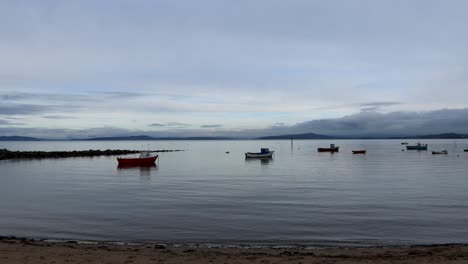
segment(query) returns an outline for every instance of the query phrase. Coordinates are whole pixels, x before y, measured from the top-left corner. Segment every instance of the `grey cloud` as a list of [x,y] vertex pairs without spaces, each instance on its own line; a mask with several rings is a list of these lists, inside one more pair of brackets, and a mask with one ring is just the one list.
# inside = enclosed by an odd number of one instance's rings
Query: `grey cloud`
[[379,107],[392,106],[402,104],[399,102],[368,102],[364,103],[361,103],[360,106],[365,107]]
[[177,122],[168,122],[166,123],[154,123],[149,125],[149,126],[160,127],[171,127],[180,128],[192,126],[189,124]]
[[361,103],[359,106],[361,107],[361,111],[366,112],[372,112],[380,110],[383,108],[393,106],[400,105],[403,103],[397,102],[368,102],[366,103]]
[[24,125],[24,123],[18,122],[12,122],[8,120],[0,119],[0,126],[9,126]]
[[175,122],[169,122],[165,125],[173,127],[187,127],[191,126],[190,124]]
[[[230,82],[254,83],[256,89],[272,90],[272,84],[280,82],[284,78],[272,78],[272,72],[283,73],[286,67],[294,71],[287,83],[300,79],[300,84],[312,82],[310,70],[328,71],[336,65],[354,65],[355,61],[349,58],[357,57],[361,61],[373,65],[384,57],[384,65],[398,61],[407,62],[393,57],[405,57],[405,52],[414,53],[412,48],[417,47],[422,43],[428,50],[446,46],[437,44],[453,43],[465,47],[466,37],[457,31],[463,30],[464,14],[455,11],[464,9],[466,4],[458,2],[440,4],[433,1],[414,1],[401,10],[401,5],[368,1],[357,5],[339,1],[293,1],[289,3],[274,0],[269,5],[269,12],[263,12],[265,1],[241,1],[235,4],[224,1],[197,1],[193,3],[185,3],[183,8],[176,4],[142,1],[141,5],[128,7],[128,3],[117,1],[113,7],[103,3],[90,2],[78,4],[70,2],[60,4],[57,12],[51,12],[44,6],[31,6],[36,16],[28,16],[23,6],[9,4],[2,15],[13,28],[6,32],[6,38],[25,43],[21,36],[38,36],[37,46],[11,45],[14,52],[4,52],[10,54],[21,54],[24,48],[24,55],[9,56],[17,59],[6,60],[10,65],[12,61],[23,61],[31,71],[51,68],[45,72],[55,78],[57,70],[68,72],[83,72],[84,76],[101,71],[121,77],[126,71],[143,79],[155,71],[155,79],[167,78],[170,83],[181,81],[192,83],[203,83],[215,81],[226,85]],[[437,10],[437,19],[449,16],[453,19],[427,20],[428,12],[418,12],[422,8]],[[454,50],[454,54],[461,53],[465,55],[464,49]],[[418,32],[418,38],[410,38],[412,32]],[[446,38],[440,38],[437,32],[444,32]],[[401,47],[392,45],[403,39]],[[50,57],[45,66],[42,57]],[[24,71],[21,63],[15,71]],[[439,27],[446,30],[434,30],[432,26]],[[358,83],[369,80],[357,78]],[[89,13],[85,20],[81,13]],[[123,13],[132,23],[122,18]],[[418,54],[424,53],[426,49],[420,49]],[[258,85],[268,81],[270,85]],[[418,21],[429,21],[427,25]],[[334,89],[332,95],[339,95]],[[141,74],[133,74],[141,69]],[[42,56],[30,56],[36,53]],[[398,17],[397,21],[389,18]],[[288,74],[277,74],[284,77]],[[335,50],[343,50],[338,54]],[[389,54],[388,50],[396,50]]]
[[75,110],[80,107],[73,105],[48,105],[34,104],[12,103],[7,103],[0,106],[0,115],[35,115],[39,114],[48,113],[67,112]]
[[[0,135],[14,135],[50,138],[80,138],[104,136],[126,136],[131,135],[170,136],[224,136],[242,138],[248,138],[273,135],[307,133],[311,132],[321,134],[336,136],[405,136],[434,134],[451,132],[468,134],[468,108],[463,109],[445,109],[423,112],[394,112],[386,114],[375,112],[362,112],[340,118],[314,120],[290,126],[276,126],[266,129],[255,129],[236,131],[219,131],[207,133],[206,129],[187,129],[179,130],[172,127],[165,131],[154,131],[134,130],[111,127],[104,127],[80,130],[62,129],[28,128],[0,127]],[[183,123],[171,122],[171,124],[188,125]]]
[[20,92],[11,92],[9,93],[4,93],[0,95],[0,98],[5,101],[15,102],[16,101],[32,100],[53,101],[66,102],[87,101],[96,101],[96,98],[88,95],[80,94],[76,94],[54,93],[42,93]]
[[104,96],[112,98],[121,98],[125,99],[132,98],[141,97],[146,95],[148,94],[136,92],[127,92],[115,91],[111,91],[109,92],[101,92]]
[[204,128],[216,128],[223,127],[223,125],[218,125],[214,124],[216,125],[202,125],[199,127]]
[[378,107],[364,107],[366,108],[361,108],[361,111],[366,112],[371,112],[376,111],[380,108]]
[[56,108],[52,106],[43,105],[25,104],[2,104],[4,105],[0,105],[0,115],[26,115],[42,113],[52,111]]
[[128,136],[132,135],[141,134],[145,132],[140,130],[135,130],[125,129],[113,127],[99,127],[87,129],[53,129],[33,127],[31,128],[5,127],[0,127],[0,136],[11,136],[15,135],[22,136],[28,136],[40,138],[51,139],[77,139],[94,137],[117,136]]
[[77,117],[74,117],[67,116],[53,115],[48,115],[46,116],[42,116],[43,118],[50,119],[73,119]]
[[441,110],[422,112],[394,112],[386,114],[365,111],[355,114],[346,116],[341,118],[316,120],[301,123],[294,126],[290,127],[290,131],[305,132],[312,132],[336,135],[384,135],[389,136],[414,135],[451,132],[464,133],[468,133],[468,109],[443,109]]

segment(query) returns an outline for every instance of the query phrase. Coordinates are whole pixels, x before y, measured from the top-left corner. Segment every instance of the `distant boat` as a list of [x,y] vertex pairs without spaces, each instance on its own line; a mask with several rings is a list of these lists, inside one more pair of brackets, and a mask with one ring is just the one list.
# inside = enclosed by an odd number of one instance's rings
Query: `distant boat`
[[410,145],[406,146],[407,150],[427,150],[427,146],[429,145],[425,144],[418,143],[415,145]]
[[261,152],[257,153],[251,152],[246,152],[245,154],[245,158],[271,158],[274,152],[275,151],[271,151],[267,148],[261,148]]
[[464,152],[468,152],[468,149],[464,149]]
[[408,145],[408,142],[402,142],[401,145]]
[[151,156],[149,151],[143,151],[138,158],[117,158],[119,166],[146,166],[155,164],[155,162],[158,157],[158,155],[155,156]]
[[448,154],[448,151],[447,150],[444,150],[440,151],[432,151],[432,154]]
[[355,154],[366,154],[366,150],[353,150],[352,153]]
[[335,146],[335,144],[330,144],[330,147],[328,148],[318,148],[318,152],[338,152],[339,150],[339,146]]

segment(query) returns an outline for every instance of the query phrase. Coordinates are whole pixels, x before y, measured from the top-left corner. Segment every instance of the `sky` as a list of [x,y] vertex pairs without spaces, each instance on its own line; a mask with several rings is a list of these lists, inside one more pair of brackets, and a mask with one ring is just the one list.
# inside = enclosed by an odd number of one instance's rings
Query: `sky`
[[17,135],[56,138],[82,138],[98,136],[144,135],[161,136],[233,136],[246,137],[309,132],[334,135],[388,135],[425,134],[449,132],[468,133],[468,15],[468,1],[402,0],[335,0],[325,1],[303,0],[230,0],[109,1],[12,1],[0,0],[0,136]]

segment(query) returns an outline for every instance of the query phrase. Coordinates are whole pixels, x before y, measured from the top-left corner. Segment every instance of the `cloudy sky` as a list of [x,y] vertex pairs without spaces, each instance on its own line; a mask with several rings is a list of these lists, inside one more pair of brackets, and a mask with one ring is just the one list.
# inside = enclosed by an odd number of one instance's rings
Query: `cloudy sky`
[[233,135],[248,136],[311,132],[326,134],[423,134],[446,132],[468,133],[468,15],[468,1],[394,0],[339,0],[324,1],[302,0],[250,0],[228,1],[219,0],[85,1],[0,1],[0,136],[13,135],[60,137],[80,137],[137,134],[160,135]]

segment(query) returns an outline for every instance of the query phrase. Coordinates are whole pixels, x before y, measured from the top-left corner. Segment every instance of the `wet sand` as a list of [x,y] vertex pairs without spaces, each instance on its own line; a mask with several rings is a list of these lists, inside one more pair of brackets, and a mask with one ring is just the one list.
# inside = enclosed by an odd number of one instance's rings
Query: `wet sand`
[[119,245],[103,243],[95,244],[79,244],[75,242],[54,242],[36,241],[24,239],[1,239],[0,244],[0,264],[23,263],[39,264],[52,263],[110,263],[199,263],[259,263],[263,264],[274,263],[293,263],[297,264],[316,263],[420,263],[468,263],[468,245],[455,245],[421,246],[393,248],[338,248],[316,249],[301,249],[289,248],[275,249],[271,248],[253,249],[240,248],[170,247],[152,244],[134,245]]

